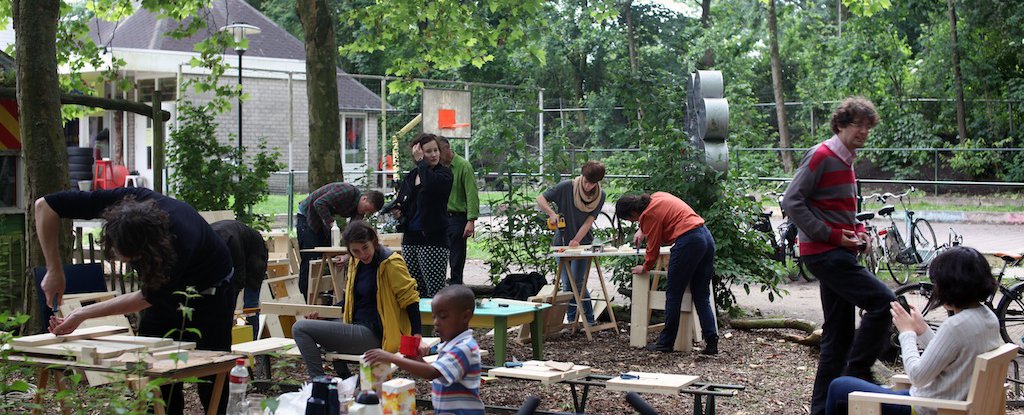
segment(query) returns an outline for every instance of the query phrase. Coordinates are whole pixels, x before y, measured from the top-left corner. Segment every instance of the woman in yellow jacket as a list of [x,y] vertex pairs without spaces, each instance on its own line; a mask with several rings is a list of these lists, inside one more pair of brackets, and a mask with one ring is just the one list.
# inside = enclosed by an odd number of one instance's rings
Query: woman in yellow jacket
[[[343,320],[319,320],[316,314],[307,315],[308,319],[297,322],[292,328],[292,333],[307,369],[307,373],[311,378],[324,375],[321,350],[346,354],[359,354],[378,347],[391,352],[398,352],[401,335],[421,336],[421,322],[419,310],[419,296],[416,282],[410,275],[405,261],[401,256],[380,245],[376,231],[364,221],[352,221],[341,235],[349,252]],[[339,377],[346,378],[351,374],[344,362],[335,362],[335,370]]]

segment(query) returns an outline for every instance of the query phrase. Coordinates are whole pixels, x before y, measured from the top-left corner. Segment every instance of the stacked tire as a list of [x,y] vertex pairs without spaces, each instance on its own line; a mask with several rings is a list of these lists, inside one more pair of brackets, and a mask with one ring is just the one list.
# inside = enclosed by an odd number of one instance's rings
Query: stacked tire
[[78,182],[85,180],[89,181],[93,180],[93,166],[94,164],[93,149],[81,147],[67,147],[69,170],[69,181],[72,189],[79,189]]

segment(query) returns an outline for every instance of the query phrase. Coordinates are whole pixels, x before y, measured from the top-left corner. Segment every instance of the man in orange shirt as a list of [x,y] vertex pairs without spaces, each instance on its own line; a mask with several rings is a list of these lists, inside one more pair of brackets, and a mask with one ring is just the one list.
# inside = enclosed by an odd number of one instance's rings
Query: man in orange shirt
[[672,244],[666,279],[665,325],[656,343],[646,346],[649,351],[672,352],[678,329],[682,298],[688,286],[691,291],[692,299],[697,312],[706,346],[701,353],[711,355],[718,354],[718,335],[716,318],[711,303],[711,280],[714,273],[714,261],[715,243],[711,234],[704,225],[705,221],[684,201],[666,192],[656,192],[651,195],[625,195],[616,202],[616,214],[618,218],[633,221],[639,221],[639,230],[634,238],[634,244],[639,244],[645,236],[648,240],[644,263],[633,268],[631,273],[638,274],[645,273],[653,269],[662,245]]

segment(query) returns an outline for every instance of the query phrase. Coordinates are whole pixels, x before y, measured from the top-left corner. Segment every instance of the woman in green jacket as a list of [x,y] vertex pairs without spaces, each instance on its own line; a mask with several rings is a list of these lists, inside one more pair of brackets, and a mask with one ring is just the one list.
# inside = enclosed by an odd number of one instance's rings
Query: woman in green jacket
[[[292,328],[292,333],[307,369],[307,373],[311,378],[324,375],[321,350],[345,354],[360,354],[370,349],[379,348],[392,352],[398,351],[402,335],[421,335],[421,322],[419,310],[419,296],[416,282],[410,275],[403,257],[380,245],[376,231],[364,221],[359,220],[349,223],[342,236],[349,253],[343,320],[319,320],[316,314],[307,315],[307,320],[298,321]],[[335,370],[339,377],[349,377],[349,370],[343,362],[335,362]]]

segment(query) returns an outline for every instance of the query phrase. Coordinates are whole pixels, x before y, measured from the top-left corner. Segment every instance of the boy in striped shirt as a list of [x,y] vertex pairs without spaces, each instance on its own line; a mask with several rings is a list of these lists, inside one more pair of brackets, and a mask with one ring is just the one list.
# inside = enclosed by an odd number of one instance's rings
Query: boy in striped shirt
[[423,362],[422,356],[425,351],[421,350],[420,356],[403,358],[380,349],[376,349],[366,352],[365,358],[372,363],[377,362],[393,363],[414,376],[432,380],[432,401],[434,413],[440,415],[485,415],[484,406],[480,398],[480,386],[481,364],[479,348],[468,325],[475,311],[475,297],[471,289],[463,285],[451,285],[441,290],[433,297],[431,305],[435,330],[443,340],[438,350],[438,359],[432,363]]

